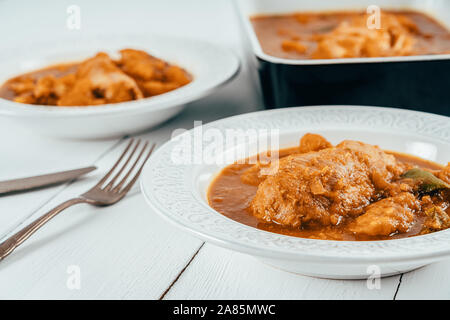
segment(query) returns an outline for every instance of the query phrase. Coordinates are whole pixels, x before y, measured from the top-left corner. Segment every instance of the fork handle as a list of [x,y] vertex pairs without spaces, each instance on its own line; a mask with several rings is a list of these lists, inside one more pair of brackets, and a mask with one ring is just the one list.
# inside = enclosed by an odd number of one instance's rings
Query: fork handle
[[86,202],[86,200],[82,198],[75,198],[66,201],[57,206],[42,216],[38,218],[28,225],[4,241],[0,245],[0,261],[7,257],[11,253],[26,240],[37,231],[37,230],[63,210],[73,205]]

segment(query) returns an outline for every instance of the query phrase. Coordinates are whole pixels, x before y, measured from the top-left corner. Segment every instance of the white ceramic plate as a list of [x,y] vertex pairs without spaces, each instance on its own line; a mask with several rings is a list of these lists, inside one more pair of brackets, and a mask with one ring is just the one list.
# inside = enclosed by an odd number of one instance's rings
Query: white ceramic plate
[[[210,159],[219,161],[225,155],[231,156],[229,160],[238,160],[235,150],[252,150],[258,141],[232,143],[228,146],[220,146],[219,134],[225,137],[227,129],[238,129],[279,130],[279,148],[297,145],[300,137],[305,133],[310,132],[322,134],[334,144],[346,139],[355,139],[378,145],[384,149],[405,152],[445,164],[450,160],[450,118],[431,114],[390,108],[343,106],[315,106],[272,110],[247,114],[214,122],[201,128],[206,141],[192,143],[190,154],[180,163],[181,141],[194,140],[199,131],[190,131],[160,147],[149,160],[142,175],[141,186],[149,205],[162,216],[182,229],[217,245],[258,257],[267,263],[285,270],[308,275],[330,278],[366,278],[376,269],[384,276],[405,272],[450,256],[450,229],[426,235],[396,240],[355,242],[306,239],[271,233],[244,225],[225,217],[208,206],[206,198],[207,187],[214,177],[227,163],[215,164]],[[201,152],[208,163],[203,163],[193,156]]]
[[156,125],[179,113],[185,104],[204,96],[220,85],[231,79],[239,70],[239,60],[231,51],[202,41],[166,36],[144,35],[116,35],[112,36],[99,36],[77,42],[71,41],[54,41],[50,43],[33,44],[28,47],[17,48],[0,53],[0,84],[16,75],[57,63],[76,61],[89,57],[100,51],[104,51],[115,57],[119,49],[128,48],[142,49],[169,62],[181,66],[193,75],[194,79],[190,84],[168,93],[141,100],[100,106],[80,107],[55,107],[28,105],[13,102],[0,98],[0,116],[19,122],[34,132],[57,137],[70,138],[99,138],[114,137],[137,132]]

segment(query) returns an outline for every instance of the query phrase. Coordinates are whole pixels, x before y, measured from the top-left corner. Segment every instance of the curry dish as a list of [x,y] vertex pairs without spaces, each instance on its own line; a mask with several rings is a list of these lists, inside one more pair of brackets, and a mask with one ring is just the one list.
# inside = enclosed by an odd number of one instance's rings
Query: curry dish
[[345,12],[301,13],[252,17],[251,21],[258,39],[264,52],[273,56],[290,59],[322,59],[345,58],[403,56],[437,54],[450,53],[450,32],[438,22],[426,14],[414,11],[383,11],[380,16],[379,23],[379,28],[374,28],[376,21],[365,13],[343,11]]
[[408,237],[425,234],[445,229],[450,227],[450,162],[446,167],[420,158],[400,153],[384,151],[375,146],[356,141],[346,140],[333,147],[322,135],[306,134],[302,138],[298,147],[280,150],[277,159],[271,162],[261,161],[262,157],[253,157],[226,167],[211,184],[208,193],[208,200],[211,207],[226,216],[241,223],[267,231],[299,237],[334,240],[383,240]]
[[191,82],[192,78],[184,69],[170,64],[143,51],[131,49],[122,49],[118,60],[112,59],[108,54],[101,52],[93,57],[78,63],[62,64],[35,71],[10,79],[0,87],[0,97],[20,103],[53,106],[83,106],[109,104],[141,99],[165,93],[183,86]]

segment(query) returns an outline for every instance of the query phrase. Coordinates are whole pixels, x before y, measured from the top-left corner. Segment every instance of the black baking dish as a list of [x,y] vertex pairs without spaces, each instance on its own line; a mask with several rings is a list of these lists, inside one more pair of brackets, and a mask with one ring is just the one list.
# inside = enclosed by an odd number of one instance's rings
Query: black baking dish
[[332,104],[349,105],[368,105],[397,107],[442,114],[450,117],[450,54],[398,57],[313,60],[298,60],[278,58],[264,53],[255,34],[249,18],[258,14],[274,14],[307,11],[354,10],[364,10],[370,5],[377,5],[382,8],[397,9],[411,9],[423,12],[432,16],[448,27],[450,19],[450,1],[380,1],[350,0],[338,1],[266,0],[235,0],[236,6],[240,16],[247,40],[247,44],[256,64],[266,108],[273,108],[308,105],[328,105]]

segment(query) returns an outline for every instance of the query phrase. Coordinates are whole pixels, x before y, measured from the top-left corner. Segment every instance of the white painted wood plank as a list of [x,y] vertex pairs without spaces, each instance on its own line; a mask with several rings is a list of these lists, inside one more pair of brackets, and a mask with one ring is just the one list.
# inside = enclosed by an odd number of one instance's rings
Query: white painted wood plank
[[380,289],[368,290],[365,280],[331,280],[308,277],[286,272],[267,265],[252,257],[208,244],[205,244],[196,257],[164,298],[169,299],[299,299],[303,300],[310,299],[393,299],[397,287],[399,276],[382,279]]
[[[113,146],[117,140],[90,141],[65,141],[40,137],[24,131],[7,121],[3,120],[0,123],[1,148],[0,165],[0,180],[5,180],[82,167],[92,165],[99,157]],[[0,238],[49,200],[53,196],[62,190],[65,186],[57,186],[36,191],[0,197]]]
[[450,259],[442,262],[432,264],[408,273],[404,273],[396,298],[397,300],[410,299],[450,299]]

